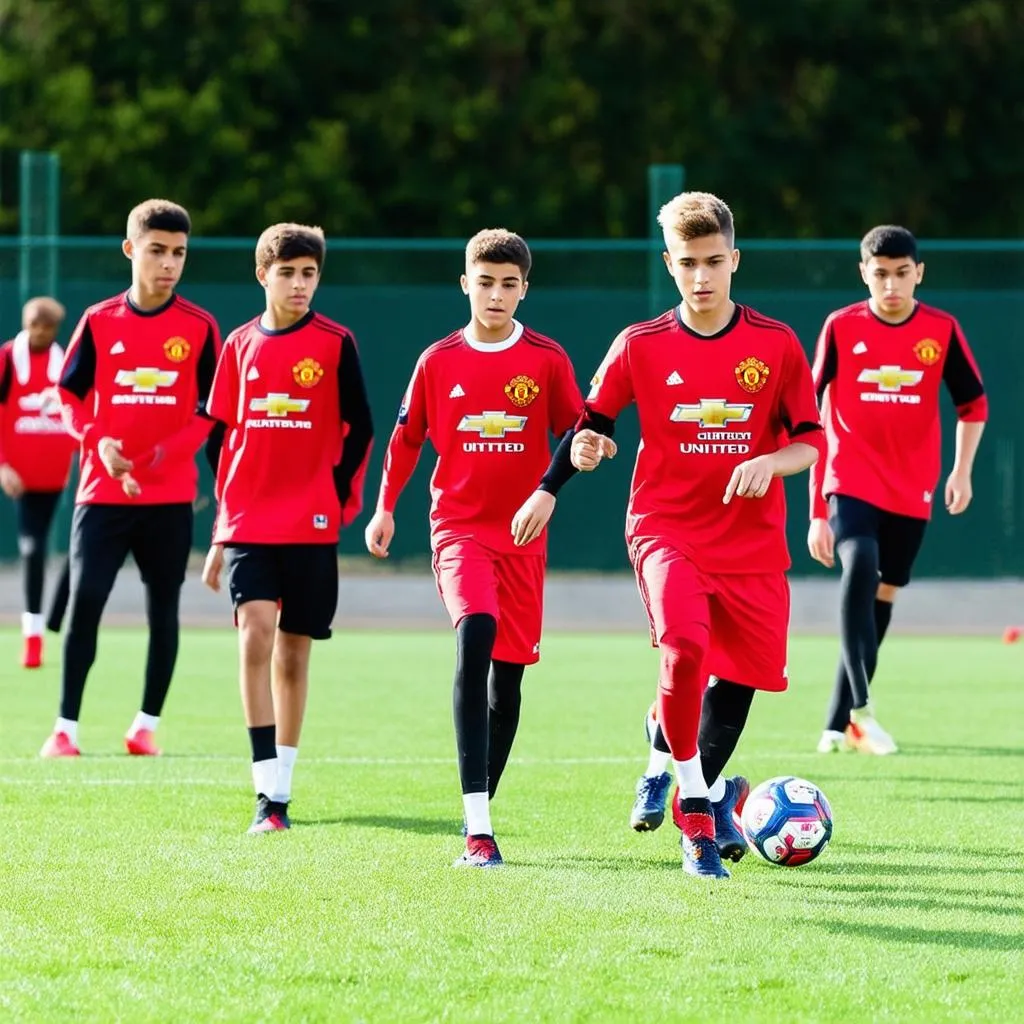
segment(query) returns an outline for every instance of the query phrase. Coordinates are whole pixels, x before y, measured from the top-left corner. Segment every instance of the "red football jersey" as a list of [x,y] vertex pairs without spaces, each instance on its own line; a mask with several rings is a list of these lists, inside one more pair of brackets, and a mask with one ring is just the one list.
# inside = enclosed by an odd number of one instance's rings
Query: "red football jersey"
[[821,434],[809,363],[793,331],[787,326],[738,304],[730,323],[714,336],[702,336],[684,326],[678,307],[653,320],[629,326],[615,340],[596,374],[586,403],[588,411],[613,419],[631,402],[636,402],[641,435],[627,512],[626,540],[657,536],[687,555],[701,570],[711,573],[755,573],[785,570],[791,565],[785,535],[785,499],[783,482],[775,478],[762,499],[735,498],[726,506],[722,499],[733,470],[740,463],[798,441],[820,448]]
[[225,341],[208,404],[208,414],[228,427],[218,466],[218,507],[213,543],[336,544],[341,526],[350,524],[361,508],[363,476],[372,435],[372,424],[357,349],[352,334],[344,327],[312,311],[290,327],[274,331],[262,326],[258,317],[235,330]]
[[515,322],[513,333],[505,342],[487,345],[467,339],[461,330],[430,346],[418,360],[386,453],[379,505],[392,512],[401,491],[411,474],[424,441],[429,437],[438,457],[431,480],[431,543],[435,549],[454,539],[472,538],[498,552],[543,549],[547,536],[538,537],[527,549],[516,548],[510,531],[514,514],[539,484],[551,458],[550,433],[560,435],[572,427],[582,411],[582,398],[568,354],[555,342]]
[[[192,503],[199,478],[194,456],[212,427],[203,414],[221,344],[217,323],[209,313],[175,294],[165,305],[153,310],[139,310],[124,293],[89,307],[79,321],[66,354],[60,380],[60,394],[70,431],[81,443],[78,504],[157,504]],[[123,440],[123,456],[135,463],[131,474],[142,488],[140,497],[126,497],[121,482],[110,477],[97,455],[97,442],[106,437]]]
[[892,325],[874,316],[866,300],[831,313],[820,334],[813,373],[827,437],[827,458],[811,469],[811,518],[827,518],[827,497],[833,493],[859,498],[891,513],[928,519],[941,470],[940,384],[945,383],[961,420],[978,423],[987,419],[987,400],[978,368],[957,320],[940,310],[918,303],[908,320]]
[[17,471],[27,492],[53,492],[62,490],[67,483],[76,442],[68,433],[60,413],[60,404],[55,386],[63,359],[63,351],[56,343],[44,352],[31,352],[27,338],[19,338],[0,347],[0,464],[8,464]]

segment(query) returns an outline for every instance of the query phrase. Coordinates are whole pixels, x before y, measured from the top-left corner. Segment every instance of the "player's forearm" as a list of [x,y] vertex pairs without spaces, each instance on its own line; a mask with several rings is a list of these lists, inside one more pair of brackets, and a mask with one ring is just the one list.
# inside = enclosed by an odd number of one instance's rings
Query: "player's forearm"
[[414,472],[421,449],[420,445],[411,443],[405,436],[403,427],[399,425],[394,431],[387,447],[377,503],[377,510],[394,513],[399,496]]
[[985,422],[960,420],[957,424],[955,441],[954,472],[963,472],[971,474],[985,425]]
[[61,417],[68,432],[74,439],[86,446],[92,441],[95,428],[95,423],[84,401],[71,392],[60,387],[59,392],[61,403]]
[[802,441],[794,441],[785,447],[777,451],[773,457],[773,476],[778,477],[785,477],[797,474],[809,468],[817,462],[819,455],[819,448],[813,444]]
[[809,478],[809,488],[810,500],[809,507],[811,520],[828,518],[828,505],[823,493],[824,473],[824,458],[818,457],[810,467]]
[[129,456],[137,467],[158,472],[162,466],[193,458],[199,449],[207,439],[214,425],[212,420],[205,416],[196,413],[188,425],[170,436],[163,442],[139,454],[130,453]]
[[609,437],[613,437],[615,421],[607,416],[585,409],[576,425],[563,435],[541,480],[538,489],[557,496],[560,490],[578,471],[571,461],[571,456],[573,439],[580,430],[588,429]]

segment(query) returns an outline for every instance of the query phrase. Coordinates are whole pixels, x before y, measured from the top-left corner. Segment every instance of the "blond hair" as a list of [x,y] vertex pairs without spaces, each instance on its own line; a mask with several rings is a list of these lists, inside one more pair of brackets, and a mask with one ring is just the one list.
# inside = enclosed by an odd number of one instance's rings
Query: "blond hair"
[[713,194],[702,192],[682,192],[663,205],[658,215],[658,223],[666,235],[671,234],[686,241],[722,233],[731,249],[734,243],[734,226],[732,213],[726,203]]

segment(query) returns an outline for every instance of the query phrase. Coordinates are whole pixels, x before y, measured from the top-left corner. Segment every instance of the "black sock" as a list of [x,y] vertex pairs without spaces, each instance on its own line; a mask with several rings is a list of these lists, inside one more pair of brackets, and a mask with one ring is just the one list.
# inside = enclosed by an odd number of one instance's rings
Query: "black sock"
[[23,575],[25,610],[30,614],[40,614],[42,606],[46,555],[45,546],[33,542],[32,550],[23,556]]
[[745,726],[755,692],[753,688],[720,678],[715,684],[707,689],[703,698],[698,738],[698,745],[705,782],[710,786],[723,772],[736,747]]
[[276,747],[276,725],[248,727],[253,763],[276,758],[277,754]]
[[876,538],[858,536],[840,541],[835,547],[842,565],[842,574],[840,594],[840,632],[843,662],[847,678],[853,708],[863,708],[867,703],[870,678],[877,661],[877,640],[874,611],[874,604],[879,578],[879,548]]
[[671,753],[662,729],[660,722],[657,722],[651,744],[654,749],[662,753]]
[[50,632],[59,633],[63,625],[63,621],[69,598],[70,582],[70,559],[65,559],[52,597],[47,615],[46,627]]
[[24,603],[24,610],[30,614],[36,615],[41,614],[47,545],[50,528],[60,497],[60,492],[25,492],[15,503],[16,520],[19,548],[22,559]]
[[479,613],[465,616],[456,627],[456,668],[453,687],[453,710],[460,779],[463,793],[480,793],[488,791],[488,678],[497,627],[496,621],[492,615]]
[[[852,696],[844,662],[841,658],[838,667],[832,697],[827,716],[826,729],[842,733],[849,724],[852,705]],[[887,632],[893,612],[893,602],[881,600],[876,597],[874,604],[874,613],[877,641],[874,663],[869,666],[869,684],[873,679],[877,668],[878,650]]]
[[156,592],[152,588],[146,587],[146,608],[149,631],[149,641],[145,674],[145,684],[141,709],[144,713],[158,717],[161,713],[173,675],[179,645],[179,609],[180,589]]
[[101,593],[83,584],[70,602],[70,614],[68,628],[64,635],[62,652],[60,716],[71,721],[78,721],[87,676],[95,660],[99,625],[108,594]]
[[493,798],[508,760],[518,727],[521,707],[521,685],[525,669],[525,665],[500,661],[492,661],[488,685],[489,727],[488,768],[488,795]]

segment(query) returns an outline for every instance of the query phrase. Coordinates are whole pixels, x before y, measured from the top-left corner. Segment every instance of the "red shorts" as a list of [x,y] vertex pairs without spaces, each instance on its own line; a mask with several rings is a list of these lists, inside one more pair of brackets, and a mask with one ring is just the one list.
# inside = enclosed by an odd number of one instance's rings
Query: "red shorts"
[[652,643],[655,647],[669,638],[686,640],[705,647],[705,673],[767,692],[787,689],[787,652],[791,597],[785,572],[711,575],[701,572],[686,555],[658,540],[640,539],[630,547],[638,584],[651,626]]
[[538,662],[542,629],[543,595],[546,554],[516,554],[496,552],[472,540],[457,540],[444,545],[434,553],[433,566],[439,592],[454,627],[467,615],[479,613],[492,615],[497,620],[497,633],[493,654],[495,660],[527,665]]

